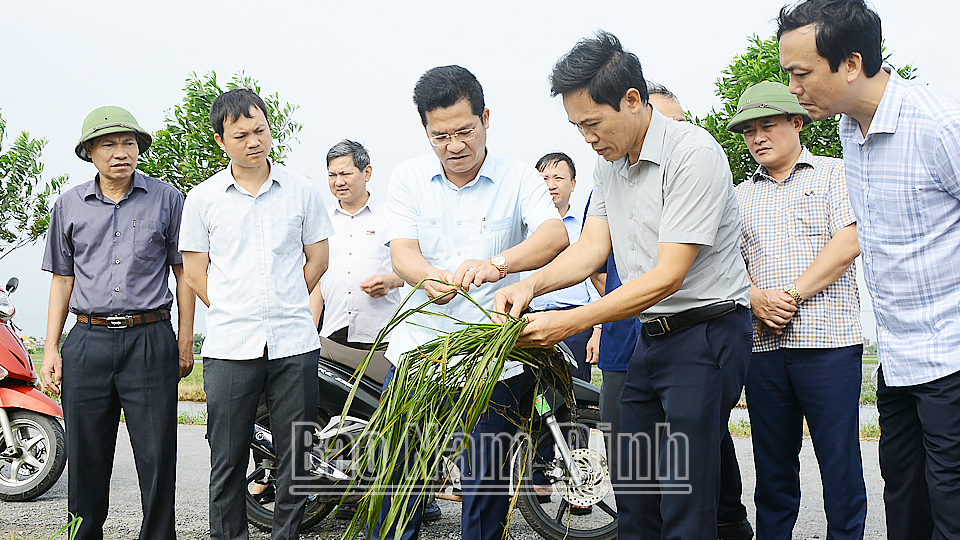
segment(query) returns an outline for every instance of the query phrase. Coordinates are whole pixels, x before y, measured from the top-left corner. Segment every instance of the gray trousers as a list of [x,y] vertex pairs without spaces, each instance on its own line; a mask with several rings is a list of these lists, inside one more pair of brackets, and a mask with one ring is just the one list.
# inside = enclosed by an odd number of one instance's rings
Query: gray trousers
[[176,538],[174,513],[176,462],[178,355],[177,343],[169,320],[121,329],[115,329],[78,323],[73,327],[62,348],[63,366],[62,391],[68,462],[68,512],[83,518],[76,540],[101,540],[109,505],[109,491],[120,413],[124,413],[138,475],[143,515],[139,539],[171,540]]
[[306,504],[306,495],[292,495],[293,476],[306,477],[305,460],[295,455],[297,441],[302,441],[309,428],[305,426],[294,427],[294,422],[316,422],[319,405],[318,350],[303,354],[269,361],[266,354],[258,359],[240,361],[204,358],[204,387],[207,397],[207,430],[211,464],[209,495],[209,513],[211,540],[246,540],[248,536],[245,502],[247,488],[246,474],[256,412],[260,395],[264,392],[271,419],[270,424],[274,446],[278,454],[278,463],[272,540],[296,540]]

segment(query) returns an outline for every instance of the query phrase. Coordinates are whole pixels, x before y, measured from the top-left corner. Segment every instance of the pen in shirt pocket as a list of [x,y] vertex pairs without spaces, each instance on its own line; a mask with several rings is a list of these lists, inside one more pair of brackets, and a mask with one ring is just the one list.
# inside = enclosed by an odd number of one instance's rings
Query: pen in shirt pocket
[[481,220],[480,227],[480,233],[482,236],[483,231],[485,227],[485,218],[484,216]]

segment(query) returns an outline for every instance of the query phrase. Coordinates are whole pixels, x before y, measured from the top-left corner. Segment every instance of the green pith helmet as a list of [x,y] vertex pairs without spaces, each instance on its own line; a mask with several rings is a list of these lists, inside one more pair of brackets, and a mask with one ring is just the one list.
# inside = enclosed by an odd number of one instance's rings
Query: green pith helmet
[[82,134],[75,149],[77,156],[88,162],[92,161],[83,147],[83,143],[103,135],[131,131],[135,132],[138,143],[139,152],[142,153],[148,149],[152,142],[152,136],[140,127],[131,113],[119,106],[106,106],[96,109],[88,114],[83,123]]
[[812,121],[805,109],[800,105],[797,97],[790,92],[786,85],[776,82],[763,82],[752,86],[743,92],[739,100],[737,112],[728,123],[727,128],[730,132],[742,133],[746,123],[757,118],[786,114],[791,115],[798,114],[803,117],[804,127]]

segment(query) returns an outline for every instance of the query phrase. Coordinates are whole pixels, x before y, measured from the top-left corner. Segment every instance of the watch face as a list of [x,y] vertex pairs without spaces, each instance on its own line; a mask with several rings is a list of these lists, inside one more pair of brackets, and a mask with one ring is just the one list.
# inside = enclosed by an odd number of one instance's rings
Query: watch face
[[506,262],[505,257],[501,256],[502,255],[493,256],[490,260],[493,265],[497,266],[501,266],[505,264]]

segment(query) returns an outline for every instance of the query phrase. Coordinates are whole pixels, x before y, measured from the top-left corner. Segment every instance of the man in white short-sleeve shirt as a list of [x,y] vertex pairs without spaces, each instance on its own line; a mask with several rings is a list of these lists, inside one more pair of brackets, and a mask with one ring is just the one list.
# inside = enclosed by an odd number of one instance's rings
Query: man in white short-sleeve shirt
[[185,203],[179,240],[188,284],[209,308],[206,315],[207,336],[202,349],[211,461],[209,508],[211,540],[247,539],[245,506],[246,470],[260,394],[265,394],[274,446],[279,450],[275,491],[250,488],[257,497],[275,496],[272,539],[297,539],[307,497],[291,493],[294,479],[309,477],[304,463],[310,463],[296,448],[308,433],[306,423],[316,421],[319,404],[318,358],[319,340],[311,315],[309,295],[327,266],[327,241],[333,230],[319,194],[311,180],[286,170],[267,160],[272,144],[267,105],[250,89],[235,89],[220,95],[212,104],[210,116],[216,134],[214,139],[232,160],[229,166],[191,190]]
[[[495,290],[516,280],[515,273],[540,267],[567,246],[567,234],[540,174],[529,165],[489,154],[485,145],[490,111],[485,107],[482,88],[473,74],[458,65],[429,69],[415,85],[414,96],[426,134],[434,153],[399,164],[395,170],[389,188],[389,241],[394,270],[406,283],[401,292],[404,296],[424,278],[435,278],[451,284],[428,282],[413,294],[412,305],[420,305],[429,299],[440,298],[429,308],[468,322],[486,322],[485,315],[465,298],[451,293],[458,288],[470,293],[481,306],[492,307]],[[520,392],[521,364],[508,363],[489,401],[504,407],[490,407],[470,434],[472,450],[459,456],[463,502],[462,538],[493,540],[502,537],[509,505],[509,458],[491,435],[515,430],[508,417]],[[438,336],[438,331],[457,331],[455,321],[417,314],[394,329],[386,357],[396,364],[404,353]],[[400,537],[415,538],[419,533],[422,512],[418,510]],[[379,523],[372,535],[377,538],[393,538],[395,531],[379,531]],[[389,506],[385,503],[381,520]]]
[[392,270],[389,248],[386,243],[387,227],[387,204],[368,192],[367,186],[373,171],[368,152],[361,143],[345,139],[332,147],[327,153],[328,183],[331,192],[339,201],[329,209],[329,215],[337,233],[329,239],[329,253],[330,265],[311,295],[311,301],[315,323],[321,319],[320,336],[329,338],[343,345],[368,349],[391,317],[400,301],[399,287],[404,283]]

